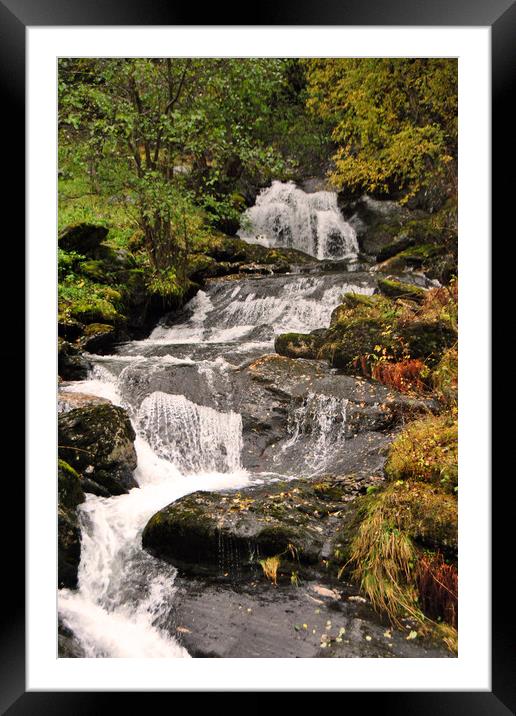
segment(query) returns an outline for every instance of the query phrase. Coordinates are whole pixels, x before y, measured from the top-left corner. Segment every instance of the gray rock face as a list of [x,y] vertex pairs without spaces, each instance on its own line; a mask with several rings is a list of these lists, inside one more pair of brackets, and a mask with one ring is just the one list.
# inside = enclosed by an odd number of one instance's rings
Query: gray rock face
[[420,640],[406,640],[408,631],[394,629],[381,620],[355,589],[346,584],[330,585],[323,581],[290,585],[273,586],[263,582],[251,582],[233,586],[191,578],[178,578],[171,626],[178,641],[184,645],[193,657],[224,658],[358,658],[362,657],[377,658],[446,658],[452,655],[442,648]]
[[392,432],[405,416],[427,410],[431,407],[428,401],[410,399],[371,381],[339,374],[322,361],[293,359],[272,354],[236,366],[157,362],[150,371],[146,364],[136,364],[125,369],[121,381],[124,398],[132,405],[140,406],[146,397],[156,392],[184,396],[193,403],[223,412],[233,411],[242,415],[243,437],[242,464],[251,471],[269,471],[288,475],[319,474],[326,471],[325,459],[331,460],[333,474],[355,473],[359,475],[376,474],[383,466],[382,448],[389,440]]
[[102,402],[97,402],[62,413],[59,417],[58,426],[59,456],[90,480],[96,483],[113,495],[122,494],[137,486],[133,474],[137,461],[134,445],[135,434],[127,414],[123,408]]

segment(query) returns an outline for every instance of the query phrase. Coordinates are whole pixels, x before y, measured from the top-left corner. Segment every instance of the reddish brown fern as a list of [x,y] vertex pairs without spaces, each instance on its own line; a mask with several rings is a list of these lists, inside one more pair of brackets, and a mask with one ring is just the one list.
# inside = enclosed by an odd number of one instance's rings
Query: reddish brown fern
[[425,554],[419,559],[416,576],[416,581],[419,594],[421,609],[429,617],[435,620],[440,619],[457,629],[458,603],[458,575],[456,567],[445,562],[440,552],[431,555]]
[[426,386],[421,376],[425,368],[424,364],[421,360],[415,359],[410,359],[394,363],[382,361],[373,366],[371,374],[374,379],[389,387],[393,388],[403,393],[412,392],[423,392]]

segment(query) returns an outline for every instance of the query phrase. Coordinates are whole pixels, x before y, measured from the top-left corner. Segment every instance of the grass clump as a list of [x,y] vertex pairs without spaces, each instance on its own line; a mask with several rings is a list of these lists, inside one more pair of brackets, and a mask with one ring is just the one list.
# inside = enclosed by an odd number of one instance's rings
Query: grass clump
[[456,553],[457,500],[431,485],[398,481],[384,490],[362,498],[359,525],[350,544],[347,561],[339,572],[339,577],[346,569],[367,596],[376,610],[387,615],[391,623],[401,627],[404,618],[415,621],[421,634],[438,636],[453,650],[456,646],[457,575],[453,555],[446,563],[442,554],[452,555]]
[[407,480],[438,484],[447,491],[452,492],[456,491],[458,479],[458,429],[457,418],[452,414],[444,414],[439,416],[431,416],[409,423],[404,430],[392,443],[385,469],[386,476],[392,480]]
[[456,347],[452,347],[443,353],[441,359],[431,374],[432,386],[439,401],[447,407],[452,408],[457,405],[458,399],[458,352]]

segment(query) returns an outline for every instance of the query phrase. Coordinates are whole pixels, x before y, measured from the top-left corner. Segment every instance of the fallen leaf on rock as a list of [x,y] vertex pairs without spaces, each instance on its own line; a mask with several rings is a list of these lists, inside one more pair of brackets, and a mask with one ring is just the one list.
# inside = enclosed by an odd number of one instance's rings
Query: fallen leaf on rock
[[336,599],[340,599],[340,593],[335,590],[329,589],[320,585],[313,585],[312,590],[322,596],[330,597]]

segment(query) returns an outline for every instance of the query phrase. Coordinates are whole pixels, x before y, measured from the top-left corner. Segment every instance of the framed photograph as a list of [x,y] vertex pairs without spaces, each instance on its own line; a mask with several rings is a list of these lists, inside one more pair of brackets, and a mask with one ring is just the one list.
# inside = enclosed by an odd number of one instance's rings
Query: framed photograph
[[[2,642],[2,710],[9,713],[101,711],[101,691],[343,691],[385,701],[406,713],[510,713],[515,706],[508,608],[501,605],[504,546],[509,536],[502,513],[509,489],[491,484],[491,220],[510,204],[507,185],[491,187],[491,154],[508,159],[509,114],[503,111],[514,71],[515,6],[415,8],[406,3],[373,3],[366,7],[268,7],[256,21],[234,25],[208,11],[207,25],[191,25],[191,12],[113,3],[94,10],[81,4],[1,0],[0,46],[9,172],[23,172],[22,147],[26,146],[26,242],[9,240],[9,266],[27,265],[27,431],[25,496],[19,479],[9,499],[26,503],[25,557],[20,527],[7,555],[10,591]],[[24,344],[18,297],[8,309],[15,345]],[[21,189],[13,181],[8,205],[21,206]],[[23,405],[13,381],[10,405]]]

